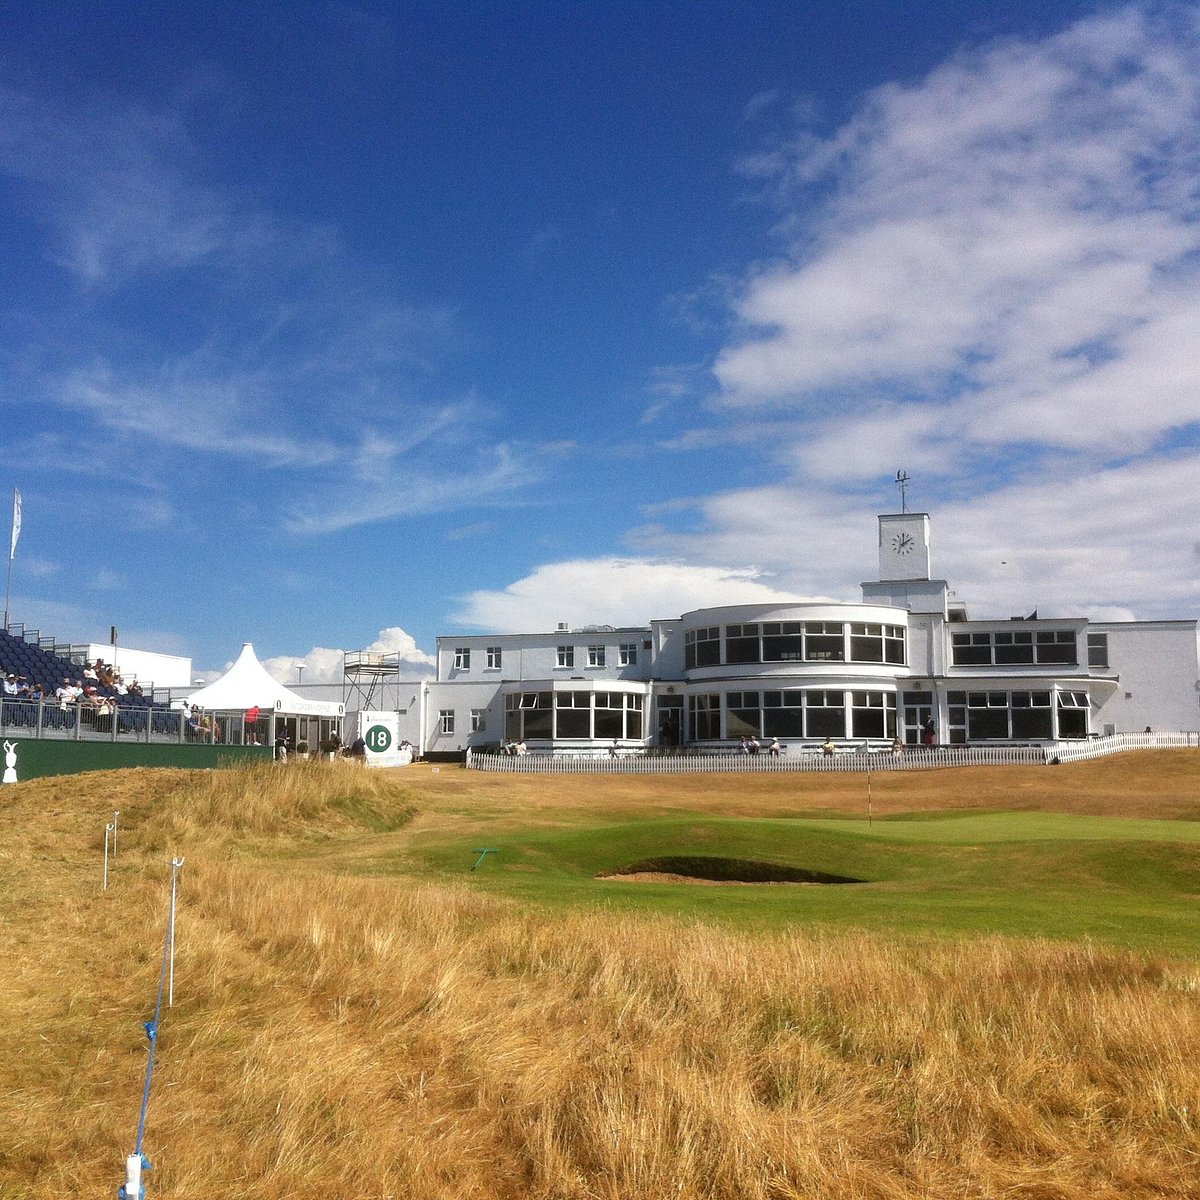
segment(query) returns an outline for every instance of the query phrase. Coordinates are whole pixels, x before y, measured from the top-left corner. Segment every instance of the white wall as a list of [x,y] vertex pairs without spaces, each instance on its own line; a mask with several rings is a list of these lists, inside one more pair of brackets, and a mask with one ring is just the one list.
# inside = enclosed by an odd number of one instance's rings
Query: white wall
[[1149,724],[1156,732],[1200,730],[1200,692],[1195,689],[1200,676],[1200,655],[1196,621],[1163,622],[1097,623],[1088,626],[1089,632],[1108,634],[1109,669],[1095,668],[1095,674],[1119,676],[1118,688],[1093,717],[1093,729],[1101,734],[1110,723],[1117,733],[1139,733]]
[[[595,631],[582,630],[550,632],[542,634],[513,634],[445,636],[437,638],[438,680],[445,682],[495,682],[528,679],[649,679],[652,651],[644,647],[651,638],[650,628]],[[570,667],[557,667],[557,648],[559,644],[574,647],[574,664]],[[588,667],[588,647],[595,645],[604,646],[605,667]],[[470,648],[470,667],[466,671],[454,668],[455,652],[458,647]],[[620,666],[619,647],[631,643],[636,649],[636,664]],[[503,652],[501,669],[487,668],[488,646],[499,646]]]
[[188,658],[134,649],[118,645],[90,644],[86,648],[88,661],[93,662],[98,658],[114,666],[126,680],[136,677],[143,686],[153,684],[156,688],[171,687],[189,687],[192,683],[192,660]]

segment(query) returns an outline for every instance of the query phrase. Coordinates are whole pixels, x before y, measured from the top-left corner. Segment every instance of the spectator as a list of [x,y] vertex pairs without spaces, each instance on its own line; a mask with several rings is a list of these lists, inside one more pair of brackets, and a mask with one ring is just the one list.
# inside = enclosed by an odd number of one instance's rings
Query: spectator
[[832,737],[828,737],[822,747],[823,754],[827,756],[833,756],[836,750],[836,747]]
[[781,754],[782,748],[778,738],[776,737],[772,739],[772,740],[767,749],[767,753],[773,757],[779,757]]

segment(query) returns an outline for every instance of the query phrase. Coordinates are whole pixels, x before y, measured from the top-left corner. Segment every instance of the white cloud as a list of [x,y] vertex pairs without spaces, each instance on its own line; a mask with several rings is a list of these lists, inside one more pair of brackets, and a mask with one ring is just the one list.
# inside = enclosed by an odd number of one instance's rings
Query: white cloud
[[[1200,361],[1191,351],[1200,333],[1200,207],[1193,182],[1200,169],[1200,39],[1190,10],[1153,15],[1131,8],[1083,22],[1041,43],[1003,42],[954,59],[911,86],[889,85],[869,95],[857,116],[828,140],[803,133],[775,158],[777,192],[787,207],[788,256],[751,274],[734,306],[743,333],[715,361],[723,403],[753,412],[783,408],[803,414],[814,425],[803,460],[810,469],[848,443],[847,428],[864,452],[831,460],[855,479],[879,473],[881,454],[900,430],[897,452],[921,452],[931,472],[1022,442],[1109,455],[1149,450],[1162,435],[1197,418]],[[833,185],[817,212],[806,207],[813,181]]]
[[751,568],[732,569],[647,559],[610,557],[571,560],[547,564],[503,589],[471,592],[451,620],[458,624],[500,631],[546,631],[563,621],[574,627],[589,624],[610,624],[616,626],[640,626],[654,618],[670,618],[702,606],[798,599],[766,582],[763,573]]
[[[262,664],[273,677],[283,684],[294,686],[298,681],[304,684],[342,684],[343,680],[345,649],[313,647],[305,655],[283,655],[262,660]],[[413,637],[400,627],[389,627],[379,631],[377,638],[368,647],[360,648],[373,653],[398,654],[402,670],[407,677],[415,679],[428,676],[436,665],[436,657],[421,650]],[[298,680],[297,666],[304,665],[302,677]]]

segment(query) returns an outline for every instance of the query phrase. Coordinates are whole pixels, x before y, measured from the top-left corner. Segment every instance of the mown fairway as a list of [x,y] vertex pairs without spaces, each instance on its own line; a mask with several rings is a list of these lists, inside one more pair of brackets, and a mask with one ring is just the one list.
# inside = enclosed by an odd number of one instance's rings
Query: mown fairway
[[[1200,1196],[1200,944],[1193,912],[1200,887],[1200,753],[1136,754],[1079,767],[941,772],[874,778],[869,822],[865,776],[510,778],[423,767],[388,773],[329,763],[210,772],[134,771],[52,779],[4,788],[0,865],[0,1010],[8,1051],[0,1061],[0,1197],[112,1196],[134,1139],[162,950],[170,854],[183,854],[176,1006],[164,1015],[146,1135],[151,1196],[183,1200],[218,1192],[275,1200],[351,1195],[381,1200],[901,1200],[1005,1196],[1030,1200]],[[714,885],[612,882],[596,875],[649,860],[715,857],[762,861],[868,880],[863,885]],[[107,894],[99,892],[103,826],[121,808],[120,848]],[[473,873],[477,847],[500,849]]]
[[[449,769],[420,768],[421,814],[410,829],[339,850],[338,867],[362,873],[462,879],[474,887],[547,907],[582,906],[674,914],[758,928],[852,926],[904,934],[988,932],[1066,938],[1084,937],[1187,956],[1200,953],[1200,912],[1191,899],[1200,893],[1200,773],[1194,753],[1129,755],[1073,768],[1000,768],[872,777],[869,819],[866,775],[617,777],[490,777]],[[720,856],[762,861],[867,881],[840,887],[780,885],[701,887],[679,883],[622,883],[596,877],[645,860],[671,856]],[[483,846],[500,850],[471,871]]]

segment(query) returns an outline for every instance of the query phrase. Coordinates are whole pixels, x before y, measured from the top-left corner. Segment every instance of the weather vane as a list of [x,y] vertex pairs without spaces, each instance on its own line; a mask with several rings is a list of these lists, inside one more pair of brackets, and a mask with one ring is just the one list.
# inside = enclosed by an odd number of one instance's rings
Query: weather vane
[[906,494],[909,477],[903,469],[897,470],[895,482],[900,491],[901,499],[901,508],[902,514],[907,512],[907,507]]

